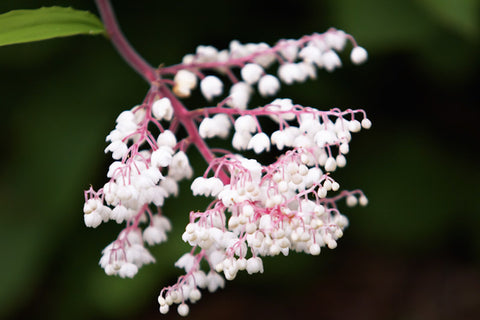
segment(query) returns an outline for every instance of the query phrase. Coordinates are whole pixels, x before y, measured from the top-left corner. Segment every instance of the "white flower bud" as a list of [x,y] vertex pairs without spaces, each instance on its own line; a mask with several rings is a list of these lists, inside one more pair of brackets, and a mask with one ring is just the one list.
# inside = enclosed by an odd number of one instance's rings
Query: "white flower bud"
[[186,65],[191,64],[195,62],[195,55],[193,54],[189,54],[185,55],[182,59],[182,64]]
[[315,255],[319,255],[321,250],[319,245],[315,243],[316,244],[312,244],[309,248],[309,250],[310,254]]
[[317,193],[320,199],[321,198],[325,198],[327,194],[327,189],[323,187],[319,187]]
[[343,231],[339,228],[337,228],[334,233],[335,238],[338,239],[342,237],[343,235]]
[[335,240],[331,239],[331,240],[327,242],[327,245],[329,249],[335,249],[337,246],[337,242]]
[[158,304],[159,302],[160,306],[162,306],[166,304],[165,298],[163,296],[159,295],[158,300]]
[[366,196],[362,195],[363,196],[360,196],[359,200],[359,204],[362,206],[366,206],[368,204],[368,200]]
[[354,132],[359,132],[361,129],[361,123],[357,120],[352,120],[348,122],[348,127],[349,131]]
[[323,184],[323,187],[328,191],[330,191],[332,188],[332,181],[328,179],[326,179]]
[[356,197],[353,195],[349,195],[348,197],[347,195],[346,202],[347,206],[352,207],[356,205],[357,205],[358,202],[357,197]]
[[228,222],[228,228],[231,230],[235,229],[238,225],[239,221],[238,222],[238,217],[234,216],[230,217],[230,218]]
[[256,225],[254,224],[256,223],[247,223],[245,227],[245,231],[249,234],[253,234],[257,229]]
[[192,290],[189,295],[189,298],[191,302],[195,302],[199,300],[200,300],[201,296],[201,294],[200,290],[199,290],[195,288],[195,289]]
[[254,84],[259,81],[259,80],[264,72],[263,68],[260,65],[252,63],[249,63],[244,66],[241,70],[241,75],[244,81],[249,84]]
[[298,51],[298,47],[295,40],[283,40],[280,45],[281,47],[280,52],[284,58],[288,61],[294,61],[297,57]]
[[189,91],[195,88],[197,84],[197,77],[193,72],[186,70],[179,70],[175,75],[174,79],[175,85],[186,89]]
[[165,305],[161,305],[159,309],[160,311],[160,313],[165,314],[167,314],[169,310],[169,305],[167,304],[163,304]]
[[171,148],[175,147],[175,146],[177,142],[175,135],[169,130],[166,130],[162,133],[160,133],[157,139],[157,142],[158,146],[166,146]]
[[335,181],[335,182],[332,183],[332,191],[338,191],[340,187],[339,183]]
[[168,305],[172,305],[173,303],[173,299],[171,295],[172,294],[167,294],[165,298],[165,300],[167,304]]
[[361,121],[361,126],[365,129],[370,129],[372,125],[371,121],[369,119],[365,118]]
[[337,166],[335,159],[333,157],[329,157],[326,162],[324,168],[325,166],[325,170],[331,172],[335,171]]
[[258,83],[258,89],[260,93],[263,97],[272,96],[276,94],[280,88],[280,82],[275,76],[266,74],[268,75],[266,75],[262,76]]
[[360,64],[364,63],[367,59],[368,58],[368,54],[366,50],[363,47],[357,46],[351,51],[351,53],[350,57],[352,62],[357,65]]
[[187,304],[183,303],[178,306],[177,311],[180,316],[185,317],[189,314],[189,306]]
[[197,47],[196,52],[196,57],[198,62],[213,62],[217,60],[218,54],[218,49],[212,46],[207,46],[201,45]]
[[280,181],[278,184],[278,191],[282,193],[284,193],[288,191],[288,182],[286,181]]
[[254,208],[250,205],[246,204],[248,205],[243,206],[242,210],[243,214],[247,217],[249,217],[253,216],[254,212]]
[[343,143],[341,144],[339,149],[342,154],[348,154],[349,150],[349,146],[348,143]]
[[220,273],[221,272],[224,270],[224,263],[222,262],[218,263],[215,266],[215,271]]
[[339,154],[336,158],[336,160],[337,166],[341,168],[346,166],[346,161],[347,163],[345,156],[343,154]]

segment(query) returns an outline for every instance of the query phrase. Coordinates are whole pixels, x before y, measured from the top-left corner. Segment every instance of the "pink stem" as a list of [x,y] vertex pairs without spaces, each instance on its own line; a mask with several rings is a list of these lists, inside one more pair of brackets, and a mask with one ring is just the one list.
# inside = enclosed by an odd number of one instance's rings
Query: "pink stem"
[[[158,88],[159,92],[164,96],[168,97],[172,103],[177,120],[180,123],[184,126],[189,136],[189,140],[194,144],[208,164],[216,157],[200,136],[197,128],[190,113],[176,97],[171,92],[168,88],[163,85],[159,85],[160,76],[153,67],[148,64],[133,48],[126,39],[119,27],[109,0],[95,0],[107,32],[110,37],[113,44],[124,60],[148,82],[152,85]],[[229,179],[225,172],[220,172],[220,178],[224,183],[228,183]]]
[[159,77],[154,68],[147,63],[133,48],[126,39],[119,27],[109,0],[95,0],[96,4],[98,8],[107,33],[116,49],[127,63],[148,82],[151,83],[159,79]]
[[[204,141],[200,136],[197,127],[194,122],[190,111],[186,109],[183,105],[172,93],[168,88],[164,86],[160,86],[159,91],[162,95],[166,97],[171,101],[174,111],[175,116],[178,122],[184,127],[188,134],[188,138],[192,144],[194,144],[201,154],[207,163],[210,163],[216,158],[214,154]],[[219,177],[225,185],[231,181],[223,171],[219,173]]]

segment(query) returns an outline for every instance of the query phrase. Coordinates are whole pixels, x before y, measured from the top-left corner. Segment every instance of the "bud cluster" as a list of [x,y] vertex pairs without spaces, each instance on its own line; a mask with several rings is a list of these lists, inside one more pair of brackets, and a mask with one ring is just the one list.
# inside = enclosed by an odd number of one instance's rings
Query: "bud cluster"
[[[84,218],[86,226],[94,228],[110,220],[126,225],[116,239],[104,249],[100,264],[107,274],[133,278],[142,265],[155,262],[147,247],[166,241],[171,224],[161,210],[165,199],[179,194],[178,181],[194,177],[186,151],[191,146],[196,147],[208,164],[207,170],[190,184],[193,195],[211,197],[212,201],[204,211],[190,211],[190,220],[181,238],[193,248],[174,264],[185,271],[176,284],[162,289],[159,296],[160,312],[165,313],[176,303],[179,315],[186,316],[189,312],[188,302],[197,302],[201,297],[201,288],[212,292],[224,287],[224,277],[231,281],[242,269],[251,274],[264,272],[262,256],[288,255],[291,250],[318,256],[322,247],[335,248],[349,220],[338,210],[337,201],[344,199],[348,206],[367,205],[367,199],[360,190],[341,191],[339,183],[332,178],[332,171],[345,166],[352,134],[372,126],[363,110],[320,110],[295,104],[290,98],[276,99],[263,106],[252,108],[249,101],[255,92],[265,98],[276,96],[282,83],[289,84],[315,78],[319,68],[330,72],[342,65],[337,53],[345,48],[348,40],[354,45],[349,58],[357,65],[368,58],[365,49],[359,47],[351,36],[339,30],[331,29],[323,34],[315,34],[295,40],[282,40],[272,47],[265,44],[242,44],[233,40],[228,50],[219,50],[211,46],[199,46],[194,54],[186,55],[181,64],[157,69],[159,79],[153,82],[142,104],[121,113],[116,120],[116,126],[107,137],[106,152],[111,152],[113,160],[107,174],[109,180],[98,192],[91,188],[85,192]],[[236,153],[251,149],[256,155],[275,149],[284,152],[272,163],[267,165],[228,150],[211,149],[206,142],[212,138],[229,139]],[[207,103],[218,100],[214,106],[191,110],[183,104],[182,99],[189,97],[198,86]],[[263,129],[261,123],[269,118],[276,126],[272,132]],[[187,137],[179,138],[180,126],[186,131]],[[278,63],[276,75],[268,72]]]
[[[224,83],[215,75],[205,73],[215,72],[226,77],[232,82],[226,103],[230,107],[240,109],[246,109],[255,87],[263,98],[274,96],[280,91],[281,81],[289,85],[296,82],[300,83],[310,79],[315,79],[317,70],[322,68],[330,72],[342,66],[341,60],[337,53],[345,48],[347,41],[351,41],[354,46],[350,55],[351,61],[355,64],[360,64],[366,61],[367,53],[365,49],[357,45],[353,37],[340,30],[332,29],[322,34],[317,33],[294,40],[281,40],[275,46],[271,47],[265,43],[253,44],[254,43],[243,44],[235,40],[230,43],[229,49],[219,50],[212,46],[198,46],[195,54],[189,54],[184,57],[182,64],[159,69],[161,75],[173,75],[173,91],[177,96],[182,98],[189,97],[199,82],[201,92],[208,102],[223,95],[225,88]],[[268,73],[267,70],[271,67],[278,62],[277,76]],[[232,69],[240,69],[240,79],[235,73]]]

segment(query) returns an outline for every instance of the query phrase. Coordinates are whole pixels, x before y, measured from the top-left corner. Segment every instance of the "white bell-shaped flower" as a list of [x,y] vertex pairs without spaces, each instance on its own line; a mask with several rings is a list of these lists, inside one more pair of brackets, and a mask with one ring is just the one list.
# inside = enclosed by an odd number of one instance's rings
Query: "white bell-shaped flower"
[[196,52],[196,58],[197,62],[213,62],[217,60],[218,54],[218,49],[212,46],[207,46],[201,45],[197,47]]
[[303,61],[309,63],[314,64],[319,67],[323,66],[322,58],[322,54],[320,50],[316,47],[313,45],[309,44],[303,48],[302,49],[299,53],[299,57],[303,59]]
[[95,228],[99,226],[103,220],[100,214],[96,211],[95,211],[88,214],[84,214],[84,221],[86,226],[89,227]]
[[261,132],[254,135],[249,142],[247,148],[249,149],[253,149],[255,153],[259,154],[260,153],[264,151],[269,151],[270,149],[270,141],[269,137],[265,133]]
[[287,84],[292,84],[296,81],[301,82],[305,81],[308,76],[305,71],[307,71],[306,70],[300,67],[299,64],[293,63],[284,63],[279,67],[278,71],[278,75],[281,80]]
[[127,262],[128,263],[123,263],[118,273],[118,275],[122,278],[133,278],[138,272],[138,268],[135,264]]
[[342,51],[345,46],[347,38],[345,37],[347,36],[345,32],[341,30],[333,30],[331,31],[326,33],[325,36],[325,41],[329,47],[333,48],[338,51]]
[[154,117],[158,120],[165,120],[169,121],[172,120],[174,111],[173,112],[173,107],[170,100],[166,97],[164,97],[154,102],[152,106],[152,113]]
[[252,88],[247,83],[243,82],[238,82],[231,86],[229,99],[226,101],[227,105],[233,108],[236,108],[244,110],[246,109],[252,93]]
[[235,149],[240,150],[246,150],[248,146],[250,139],[251,141],[252,136],[249,132],[241,131],[237,131],[234,135],[232,139],[232,145]]
[[234,125],[235,131],[238,132],[252,133],[256,132],[257,128],[257,122],[255,118],[253,116],[249,115],[245,115],[237,118]]
[[262,76],[258,83],[258,89],[260,93],[263,97],[272,96],[276,94],[280,88],[280,82],[275,76],[266,74],[268,75],[266,75]]
[[248,274],[259,273],[257,272],[263,273],[263,261],[258,257],[252,257],[247,260],[246,272],[247,270]]
[[223,84],[220,79],[215,76],[211,75],[209,75],[202,80],[200,84],[200,88],[202,93],[206,99],[210,101],[211,100],[215,97],[216,97],[222,94],[223,90]]
[[127,154],[128,150],[128,146],[123,142],[119,140],[116,140],[111,143],[106,147],[104,151],[105,153],[110,152],[112,152],[112,158],[117,160],[121,159]]
[[151,165],[157,167],[165,167],[169,166],[172,161],[172,157],[173,151],[171,147],[164,146],[160,146],[157,150],[153,151],[151,157]]
[[341,61],[337,54],[332,50],[329,50],[322,55],[323,63],[324,66],[327,71],[331,72],[336,68],[341,67],[342,65]]
[[163,131],[165,132],[160,133],[157,139],[157,142],[158,146],[166,146],[171,148],[175,147],[175,146],[177,142],[176,138],[172,131],[168,130]]

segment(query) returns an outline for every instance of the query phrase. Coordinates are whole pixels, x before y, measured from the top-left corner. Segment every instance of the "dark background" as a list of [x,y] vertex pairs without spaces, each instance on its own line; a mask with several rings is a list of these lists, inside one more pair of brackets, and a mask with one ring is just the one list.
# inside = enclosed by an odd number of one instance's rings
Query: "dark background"
[[[320,70],[317,81],[282,88],[279,97],[290,97],[297,103],[325,108],[364,107],[373,123],[372,129],[353,136],[348,166],[334,175],[346,189],[361,188],[371,200],[367,208],[344,208],[351,224],[335,251],[324,249],[320,256],[295,255],[265,259],[265,274],[252,276],[241,274],[218,293],[205,293],[200,301],[191,307],[190,318],[267,319],[288,319],[312,316],[324,319],[476,319],[480,313],[480,172],[478,163],[479,117],[479,2],[474,0],[385,0],[273,1],[180,0],[176,1],[113,1],[123,30],[137,50],[153,65],[177,63],[200,44],[226,48],[230,40],[273,43],[282,38],[296,38],[334,26],[352,34],[369,52],[369,63],[355,68],[348,60],[349,47],[342,56],[344,67],[331,74]],[[173,283],[181,272],[172,265],[187,249],[180,238],[190,210],[201,209],[205,202],[192,198],[187,182],[179,199],[170,199],[164,209],[175,225],[168,242],[152,249],[158,263],[143,267],[133,281],[108,277],[97,264],[102,249],[115,238],[121,227],[112,223],[91,230],[83,225],[83,189],[103,185],[110,156],[103,155],[104,139],[120,112],[141,102],[149,86],[123,62],[105,37],[79,36],[0,48],[1,155],[0,182],[0,319],[169,319],[178,317],[174,309],[166,318],[158,313],[157,296],[162,287]],[[60,4],[97,13],[92,1],[19,1],[1,1],[0,12]],[[197,174],[206,166],[193,158]]]

